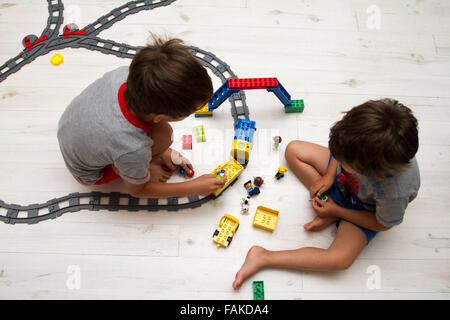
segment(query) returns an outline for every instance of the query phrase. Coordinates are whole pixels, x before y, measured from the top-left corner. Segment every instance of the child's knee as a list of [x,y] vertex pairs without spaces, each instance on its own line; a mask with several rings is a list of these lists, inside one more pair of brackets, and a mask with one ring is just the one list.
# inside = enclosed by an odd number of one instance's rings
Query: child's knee
[[289,142],[285,150],[285,157],[288,161],[293,159],[297,157],[297,156],[301,150],[301,147],[302,141],[298,140],[294,140],[294,141]]
[[352,257],[348,255],[334,253],[329,255],[331,269],[334,270],[345,270],[351,267],[355,261],[355,257]]

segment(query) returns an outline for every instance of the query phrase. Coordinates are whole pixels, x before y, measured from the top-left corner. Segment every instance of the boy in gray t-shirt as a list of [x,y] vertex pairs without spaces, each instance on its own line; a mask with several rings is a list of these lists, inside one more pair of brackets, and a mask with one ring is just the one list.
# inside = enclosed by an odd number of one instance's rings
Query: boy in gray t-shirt
[[206,70],[177,38],[165,41],[155,38],[154,43],[143,48],[134,57],[129,67],[121,67],[109,72],[91,84],[76,97],[65,110],[59,122],[58,133],[58,140],[65,164],[76,180],[85,185],[102,185],[121,178],[131,195],[139,198],[206,195],[224,186],[227,178],[217,179],[215,175],[207,174],[184,183],[165,183],[177,167],[181,167],[191,175],[193,171],[192,165],[180,154],[170,148],[172,141],[172,129],[168,122],[182,120],[206,104],[213,94],[212,82]]
[[363,249],[378,233],[401,223],[408,203],[416,198],[420,185],[420,175],[415,155],[419,147],[417,121],[410,109],[391,99],[374,101],[369,101],[346,112],[345,116],[330,129],[329,148],[303,141],[291,141],[286,149],[286,159],[291,169],[309,190],[313,209],[317,215],[314,220],[303,226],[308,231],[319,231],[335,222],[338,228],[335,239],[328,249],[309,247],[294,250],[270,251],[258,246],[251,247],[243,265],[237,273],[233,286],[237,290],[244,280],[262,268],[269,267],[280,267],[309,270],[341,270],[350,267]]

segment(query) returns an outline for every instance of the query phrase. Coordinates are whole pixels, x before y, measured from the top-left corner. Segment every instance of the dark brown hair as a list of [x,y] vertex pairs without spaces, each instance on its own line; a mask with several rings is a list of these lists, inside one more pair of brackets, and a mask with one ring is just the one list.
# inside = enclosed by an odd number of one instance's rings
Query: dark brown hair
[[152,35],[154,42],[141,49],[134,57],[130,65],[124,97],[128,107],[132,110],[145,114],[155,113],[167,115],[174,118],[184,117],[190,115],[209,101],[213,94],[213,88],[211,80],[206,70],[190,52],[180,39],[172,39],[165,41]]
[[343,119],[335,123],[331,129],[329,139],[329,149],[336,160],[343,162],[359,173],[371,177],[384,177],[387,173],[394,174],[400,172],[405,169],[418,150],[419,143],[418,138],[418,123],[411,110],[394,99],[383,99],[381,100],[371,100],[353,108],[344,115]]

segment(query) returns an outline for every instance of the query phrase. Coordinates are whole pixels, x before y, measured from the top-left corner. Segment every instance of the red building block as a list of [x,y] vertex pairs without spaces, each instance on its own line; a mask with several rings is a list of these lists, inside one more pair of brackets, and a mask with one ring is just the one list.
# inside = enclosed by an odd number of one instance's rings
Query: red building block
[[182,141],[183,145],[182,147],[184,150],[189,149],[191,150],[192,148],[192,135],[184,135],[182,137]]
[[276,87],[278,86],[278,82],[277,78],[246,78],[244,79],[228,79],[228,83],[229,89],[264,89]]

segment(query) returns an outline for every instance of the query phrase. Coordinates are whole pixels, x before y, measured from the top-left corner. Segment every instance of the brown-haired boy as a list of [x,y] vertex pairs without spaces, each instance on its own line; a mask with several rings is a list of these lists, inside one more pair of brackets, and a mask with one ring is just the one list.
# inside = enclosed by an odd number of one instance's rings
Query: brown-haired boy
[[65,110],[59,122],[58,135],[59,144],[66,166],[78,182],[87,185],[98,185],[108,183],[120,177],[131,195],[140,198],[198,195],[206,195],[224,186],[226,178],[218,179],[212,174],[203,175],[188,182],[176,183],[165,183],[179,164],[187,173],[193,169],[186,159],[170,148],[172,141],[172,129],[169,122],[182,120],[207,103],[213,94],[212,82],[206,70],[189,51],[178,38],[164,41],[154,37],[154,43],[142,48],[134,57],[129,67],[121,67],[109,72],[91,84],[76,97]]
[[[262,268],[275,267],[309,270],[341,270],[350,267],[363,249],[379,231],[385,231],[402,222],[406,207],[417,195],[420,184],[420,175],[415,155],[418,149],[418,136],[417,121],[410,109],[391,99],[374,101],[369,101],[348,111],[331,129],[329,140],[329,148],[303,141],[291,141],[286,149],[285,156],[290,168],[309,190],[313,209],[317,215],[314,220],[303,226],[308,231],[319,231],[335,222],[338,228],[336,237],[328,249],[306,247],[294,250],[278,251],[270,251],[258,246],[251,247],[243,265],[236,275],[233,288],[238,289],[244,280]],[[320,200],[316,197],[328,191],[328,202]]]

